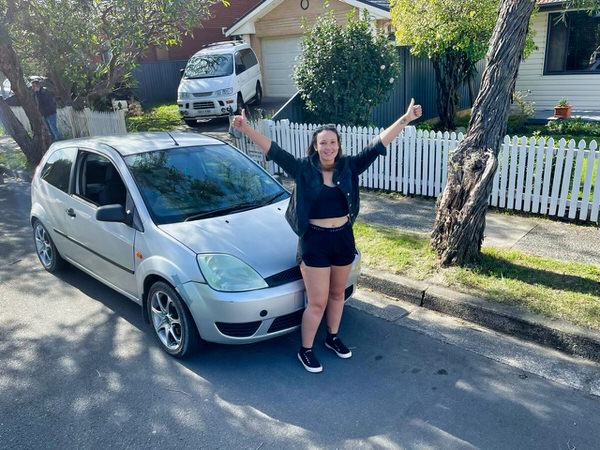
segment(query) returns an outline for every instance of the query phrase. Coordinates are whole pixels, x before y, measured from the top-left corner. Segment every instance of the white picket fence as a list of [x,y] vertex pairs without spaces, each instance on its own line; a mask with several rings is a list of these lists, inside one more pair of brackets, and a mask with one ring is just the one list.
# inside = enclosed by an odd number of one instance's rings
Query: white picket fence
[[[77,111],[70,107],[57,109],[57,120],[59,131],[64,139],[89,136],[97,136],[106,135],[123,134],[127,132],[126,127],[124,111],[106,112],[101,112],[93,111],[86,107],[83,111]],[[31,127],[28,119],[22,107],[10,107],[17,118],[23,125],[27,131],[31,132]]]
[[[499,165],[493,181],[493,187],[489,201],[490,205],[500,208],[586,221],[598,222],[600,203],[600,150],[595,140],[587,148],[585,141],[559,141],[505,136],[499,155]],[[361,186],[437,198],[446,184],[448,155],[463,138],[463,134],[422,131],[408,126],[390,145],[386,156],[380,158],[358,179]],[[265,120],[258,124],[264,133],[298,158],[304,156],[314,129],[318,125],[294,124],[284,120],[276,122]],[[369,128],[338,126],[344,154],[355,155],[365,147],[381,130],[377,128]],[[260,162],[273,173],[275,169],[273,163],[266,163],[260,151],[246,137],[237,140],[237,146]]]

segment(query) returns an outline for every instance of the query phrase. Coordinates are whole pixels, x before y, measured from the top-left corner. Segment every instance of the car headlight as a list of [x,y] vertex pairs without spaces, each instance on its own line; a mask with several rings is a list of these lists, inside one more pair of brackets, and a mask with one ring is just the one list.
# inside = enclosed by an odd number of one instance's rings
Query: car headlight
[[225,254],[199,254],[197,257],[198,264],[205,279],[212,288],[219,291],[226,291],[235,292],[246,291],[264,288],[268,286],[264,279],[253,269],[248,265],[234,256]]
[[215,91],[214,95],[217,96],[225,95],[229,95],[233,94],[233,88],[229,87],[231,88],[222,89],[222,90]]
[[178,95],[180,99],[192,98],[192,93],[186,92],[179,92]]

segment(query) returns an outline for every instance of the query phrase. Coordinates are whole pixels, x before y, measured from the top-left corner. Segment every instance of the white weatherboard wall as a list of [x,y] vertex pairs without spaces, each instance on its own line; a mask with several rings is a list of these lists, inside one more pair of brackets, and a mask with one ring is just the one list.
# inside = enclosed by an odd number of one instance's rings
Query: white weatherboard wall
[[536,111],[552,110],[561,98],[566,98],[572,106],[574,112],[585,111],[600,111],[600,74],[543,75],[546,46],[548,19],[548,12],[541,12],[534,18],[533,27],[535,31],[534,42],[538,49],[533,51],[526,60],[521,63],[515,89],[524,91],[531,90],[528,101],[534,101]]
[[[522,138],[505,136],[498,155],[498,168],[494,177],[489,203],[500,208],[586,221],[597,222],[600,214],[600,150],[596,141],[592,141],[588,147],[583,139],[578,143],[573,140],[567,142],[563,139],[556,143],[551,139]],[[448,155],[464,137],[461,133],[446,133],[417,130],[413,127],[408,127],[388,147],[387,156],[378,158],[359,178],[360,186],[437,198],[446,185]],[[317,125],[291,124],[287,121],[274,122],[269,120],[264,120],[255,125],[296,157],[304,157],[313,132]],[[344,155],[356,155],[379,133],[380,129],[338,126]],[[237,140],[238,147],[274,174],[274,163],[265,161],[264,156],[247,138]]]
[[262,69],[265,94],[272,97],[290,97],[297,91],[296,87],[291,77],[296,60],[295,59],[300,52],[300,48],[301,36],[289,36],[287,37],[265,38],[261,39]]

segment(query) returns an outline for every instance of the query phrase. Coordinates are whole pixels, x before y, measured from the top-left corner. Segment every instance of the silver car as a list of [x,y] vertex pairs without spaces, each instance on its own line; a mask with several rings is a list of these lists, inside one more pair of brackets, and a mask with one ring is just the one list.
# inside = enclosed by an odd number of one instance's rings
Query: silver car
[[[305,305],[304,288],[296,258],[297,239],[284,218],[290,194],[271,176],[242,152],[220,140],[196,134],[162,132],[69,140],[53,143],[33,176],[31,221],[37,253],[43,266],[50,272],[60,270],[65,260],[141,305],[145,320],[151,323],[162,349],[174,356],[182,357],[195,351],[202,341],[237,344],[254,342],[282,335],[298,328]],[[346,299],[352,295],[360,267],[360,255],[357,251],[346,291]]]

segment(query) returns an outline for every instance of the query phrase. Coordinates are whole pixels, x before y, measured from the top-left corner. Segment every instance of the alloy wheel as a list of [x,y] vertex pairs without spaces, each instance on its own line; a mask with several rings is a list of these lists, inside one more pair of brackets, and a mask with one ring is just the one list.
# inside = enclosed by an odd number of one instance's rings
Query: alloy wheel
[[170,350],[174,351],[181,345],[182,337],[182,323],[181,319],[182,315],[177,304],[171,298],[168,293],[158,289],[153,295],[151,299],[151,317],[157,335],[164,346]]

